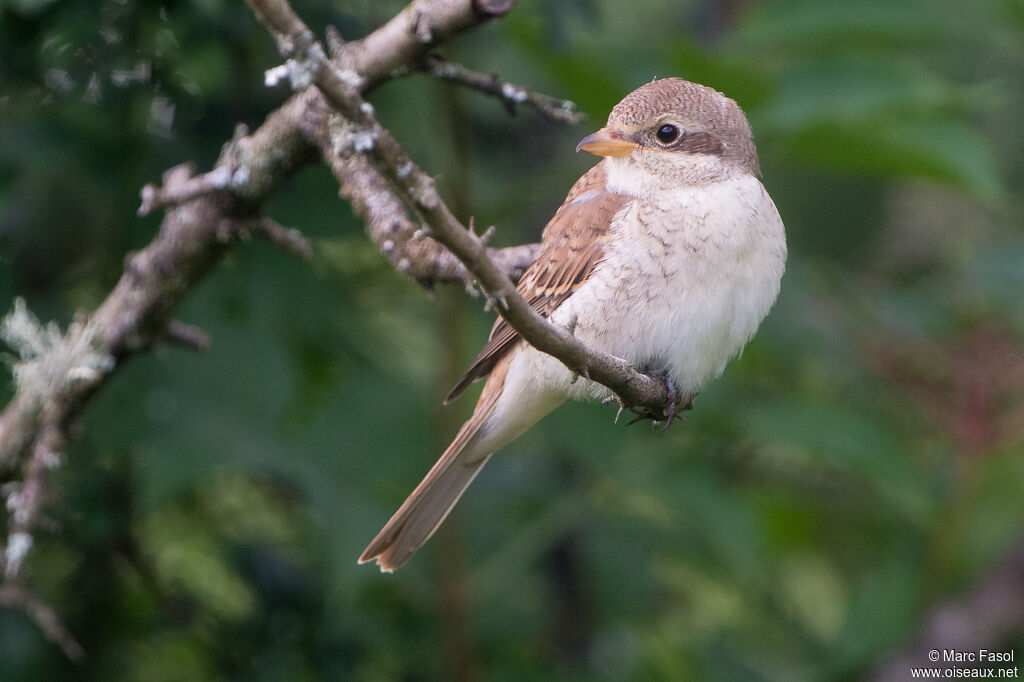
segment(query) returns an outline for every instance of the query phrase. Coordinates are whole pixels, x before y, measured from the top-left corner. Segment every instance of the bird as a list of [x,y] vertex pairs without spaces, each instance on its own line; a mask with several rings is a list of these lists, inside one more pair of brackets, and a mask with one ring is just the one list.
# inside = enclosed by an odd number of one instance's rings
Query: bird
[[[553,323],[568,328],[588,347],[622,358],[638,369],[657,371],[673,394],[691,401],[751,339],[778,296],[787,256],[785,231],[779,212],[760,181],[759,160],[748,120],[737,103],[714,89],[676,77],[649,81],[626,96],[611,110],[606,125],[582,140],[576,148],[603,158],[579,178],[544,229],[539,255],[522,276],[516,288],[533,309]],[[476,380],[487,378],[473,412],[435,464],[360,556],[359,563],[376,562],[383,573],[394,571],[431,537],[491,456],[568,399],[612,399],[609,389],[575,374],[556,359],[531,347],[499,316],[482,351],[444,400],[449,404]]]

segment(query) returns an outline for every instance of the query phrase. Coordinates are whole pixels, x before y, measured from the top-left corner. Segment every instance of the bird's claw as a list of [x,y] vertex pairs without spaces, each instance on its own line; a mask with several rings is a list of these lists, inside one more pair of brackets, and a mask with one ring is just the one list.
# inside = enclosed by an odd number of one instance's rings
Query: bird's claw
[[672,378],[665,372],[654,372],[649,375],[661,381],[669,398],[659,413],[649,408],[640,408],[632,407],[628,408],[637,415],[627,426],[649,419],[656,425],[664,421],[664,425],[657,431],[662,432],[668,429],[678,416],[679,420],[686,421],[678,413],[693,408],[693,401],[697,394],[688,394],[680,396],[679,390]]

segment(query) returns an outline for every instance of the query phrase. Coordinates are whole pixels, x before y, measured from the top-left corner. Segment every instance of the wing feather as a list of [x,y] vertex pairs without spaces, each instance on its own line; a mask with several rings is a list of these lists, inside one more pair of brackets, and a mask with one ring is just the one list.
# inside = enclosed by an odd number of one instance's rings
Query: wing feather
[[[547,317],[586,281],[602,258],[611,223],[628,197],[606,191],[606,178],[603,163],[599,163],[578,180],[543,232],[541,252],[522,277],[517,288],[531,307],[542,316]],[[473,382],[488,375],[497,363],[519,340],[519,334],[500,316],[492,329],[489,340],[465,374],[445,398],[446,404],[455,399]]]

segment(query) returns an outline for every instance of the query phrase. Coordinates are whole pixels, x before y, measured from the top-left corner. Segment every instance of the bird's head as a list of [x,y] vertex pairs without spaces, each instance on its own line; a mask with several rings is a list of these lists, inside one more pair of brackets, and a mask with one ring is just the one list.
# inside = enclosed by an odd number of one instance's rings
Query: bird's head
[[650,82],[631,92],[610,113],[607,125],[581,141],[576,148],[597,155],[617,159],[663,176],[712,177],[736,167],[756,176],[760,174],[757,153],[746,117],[735,101],[711,88],[676,78],[668,78]]

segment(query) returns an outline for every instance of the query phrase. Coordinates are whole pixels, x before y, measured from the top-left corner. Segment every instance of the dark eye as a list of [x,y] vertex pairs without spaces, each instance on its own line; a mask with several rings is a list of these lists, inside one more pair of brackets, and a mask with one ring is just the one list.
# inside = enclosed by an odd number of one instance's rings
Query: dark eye
[[667,145],[677,140],[679,136],[680,132],[677,126],[670,124],[664,124],[657,130],[656,137],[660,143]]

